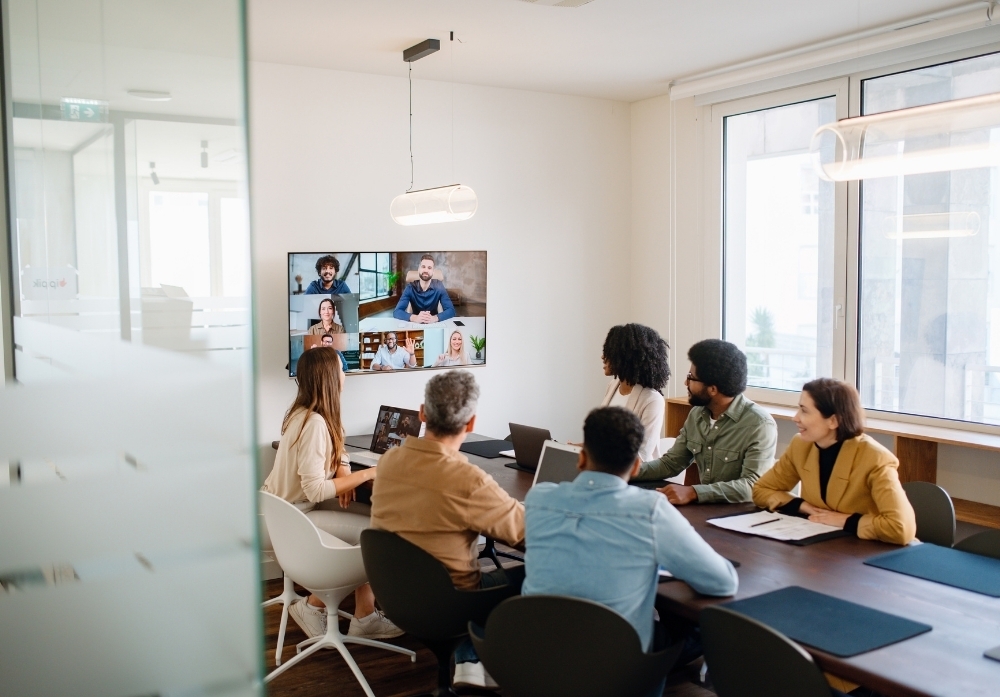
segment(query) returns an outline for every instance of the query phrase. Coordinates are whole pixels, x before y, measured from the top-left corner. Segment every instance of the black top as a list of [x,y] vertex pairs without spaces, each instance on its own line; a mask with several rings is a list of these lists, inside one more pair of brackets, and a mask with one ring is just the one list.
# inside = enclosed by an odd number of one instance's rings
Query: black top
[[[816,446],[819,452],[820,484],[821,497],[825,503],[829,481],[842,445],[844,441],[839,441],[826,448]],[[787,515],[799,515],[799,509],[803,502],[803,498],[796,498],[776,510]],[[858,523],[862,514],[854,514],[845,522],[844,529],[853,535],[857,535]]]
[[822,499],[826,502],[826,497],[828,485],[834,467],[842,445],[842,441],[839,441],[834,444],[826,448],[821,448],[817,445],[819,452],[820,478],[820,490]]

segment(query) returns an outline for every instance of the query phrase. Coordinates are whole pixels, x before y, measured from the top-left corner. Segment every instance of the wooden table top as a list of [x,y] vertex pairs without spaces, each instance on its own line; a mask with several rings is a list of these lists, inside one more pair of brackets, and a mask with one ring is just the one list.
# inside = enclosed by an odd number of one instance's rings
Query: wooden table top
[[[862,560],[899,547],[855,538],[841,538],[803,547],[715,528],[704,521],[711,518],[754,509],[752,504],[711,504],[678,507],[707,542],[727,559],[740,562],[738,600],[785,587],[796,585],[931,625],[933,631],[893,645],[844,660],[806,647],[823,670],[889,695],[901,697],[997,697],[1000,693],[1000,663],[983,657],[983,652],[1000,643],[1000,599],[966,591],[864,565]],[[657,607],[695,620],[702,607],[727,600],[699,596],[686,583],[675,581],[659,584]],[[491,474],[508,493],[522,501],[531,485],[533,475],[503,466],[507,459],[468,458]]]
[[[713,548],[728,559],[740,562],[738,600],[785,587],[796,585],[931,625],[932,632],[845,660],[805,646],[823,670],[894,697],[997,697],[1000,693],[1000,662],[985,658],[982,652],[1000,644],[1000,599],[982,595],[864,565],[862,560],[899,547],[847,537],[803,547],[719,529],[705,523],[707,519],[754,509],[752,504],[686,505],[678,509]],[[686,583],[676,581],[659,584],[657,607],[694,620],[706,605],[730,600],[699,596]],[[491,474],[504,490],[522,501],[533,482],[532,474],[506,467],[511,458],[485,458],[466,454],[469,460]],[[480,440],[485,437],[473,434],[469,440]]]

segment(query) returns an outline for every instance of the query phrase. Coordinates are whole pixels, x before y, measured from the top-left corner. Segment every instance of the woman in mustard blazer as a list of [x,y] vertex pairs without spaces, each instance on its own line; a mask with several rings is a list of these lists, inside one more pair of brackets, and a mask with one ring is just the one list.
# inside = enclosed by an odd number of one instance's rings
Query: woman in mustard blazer
[[[898,460],[891,452],[863,433],[863,412],[857,391],[851,385],[827,378],[819,378],[808,383],[803,387],[794,421],[799,431],[775,466],[760,478],[753,489],[753,500],[760,507],[786,514],[807,517],[812,521],[845,529],[860,538],[905,545],[914,539],[916,528],[915,515],[898,478]],[[802,485],[800,499],[789,493],[800,481]]]

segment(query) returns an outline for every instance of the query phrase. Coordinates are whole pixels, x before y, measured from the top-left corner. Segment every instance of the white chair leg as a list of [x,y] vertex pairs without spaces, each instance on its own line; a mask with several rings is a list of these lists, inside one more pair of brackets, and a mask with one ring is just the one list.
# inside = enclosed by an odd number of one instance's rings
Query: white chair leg
[[296,654],[301,653],[302,650],[314,643],[324,640],[325,635],[321,635],[304,640],[296,645]]
[[297,655],[281,666],[277,668],[265,677],[264,682],[268,683],[287,670],[325,646],[325,642],[320,641],[305,651]]
[[343,636],[344,643],[354,643],[381,649],[388,650],[409,656],[413,663],[416,659],[416,655],[414,651],[401,647],[383,642],[361,637],[347,636]]
[[349,651],[343,643],[343,637],[337,636],[340,641],[335,644],[345,661],[351,669],[365,693],[369,697],[375,697],[373,692]]
[[279,603],[283,605],[279,628],[278,639],[275,654],[275,665],[280,667],[283,644],[288,618],[288,609],[291,604],[302,597],[295,592],[293,582],[287,575],[283,575],[283,588],[282,593],[275,597],[264,602],[262,606],[266,608],[272,605]]

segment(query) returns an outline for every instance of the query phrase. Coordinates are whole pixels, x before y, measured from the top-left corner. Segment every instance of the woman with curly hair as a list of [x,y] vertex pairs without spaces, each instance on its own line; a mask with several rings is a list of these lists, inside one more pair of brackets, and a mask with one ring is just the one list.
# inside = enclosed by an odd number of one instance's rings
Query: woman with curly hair
[[640,419],[645,429],[645,436],[639,455],[644,462],[658,458],[661,454],[659,443],[663,428],[665,405],[662,390],[666,385],[670,375],[667,352],[668,345],[653,328],[635,323],[615,326],[608,332],[603,348],[604,374],[612,377],[601,406],[620,406],[636,414]]

